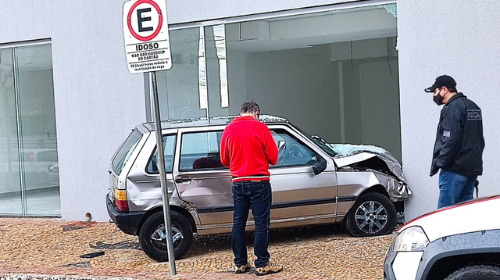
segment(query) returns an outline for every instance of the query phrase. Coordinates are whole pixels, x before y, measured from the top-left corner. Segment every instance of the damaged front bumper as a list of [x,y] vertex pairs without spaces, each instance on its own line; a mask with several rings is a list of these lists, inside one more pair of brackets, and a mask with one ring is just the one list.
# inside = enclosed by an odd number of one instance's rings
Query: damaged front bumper
[[336,155],[333,159],[337,167],[341,169],[352,169],[353,171],[357,171],[369,169],[378,171],[388,175],[386,179],[378,178],[379,183],[384,186],[392,202],[397,202],[402,201],[408,198],[412,193],[406,183],[401,164],[394,157],[390,152],[380,147],[365,145],[333,144],[326,144],[329,146],[335,151]]
[[393,179],[395,180],[389,180],[385,187],[386,190],[389,195],[389,198],[394,202],[398,202],[404,200],[405,200],[410,197],[412,193],[408,186],[407,186],[405,182],[400,181]]

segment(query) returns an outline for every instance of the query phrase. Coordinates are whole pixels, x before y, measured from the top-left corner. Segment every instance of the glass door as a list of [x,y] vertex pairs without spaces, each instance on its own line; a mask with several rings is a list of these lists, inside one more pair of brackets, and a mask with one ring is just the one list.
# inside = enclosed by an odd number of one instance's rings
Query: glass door
[[[0,159],[0,172],[5,172],[9,174],[8,180],[0,178],[0,214],[28,215],[41,216],[60,216],[59,175],[55,115],[51,50],[50,44],[34,45],[2,49],[2,63],[8,65],[6,73],[0,73],[0,78],[7,86],[0,86],[0,106],[4,106],[6,117],[0,119],[0,141],[10,143],[10,145],[0,145]],[[7,155],[6,159],[1,157]]]
[[22,214],[23,211],[20,176],[20,166],[18,144],[17,129],[16,98],[14,78],[13,49],[10,48],[6,49],[0,49],[0,214]]

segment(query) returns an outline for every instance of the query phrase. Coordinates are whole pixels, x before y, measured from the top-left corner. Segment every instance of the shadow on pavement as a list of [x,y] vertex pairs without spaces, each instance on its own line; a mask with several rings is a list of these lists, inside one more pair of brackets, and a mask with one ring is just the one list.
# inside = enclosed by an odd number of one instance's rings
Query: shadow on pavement
[[[305,241],[322,237],[331,237],[335,236],[342,237],[349,237],[344,228],[341,225],[336,224],[332,225],[324,225],[285,229],[275,229],[270,231],[270,248],[274,245],[293,242]],[[201,256],[209,252],[216,252],[228,250],[231,251],[231,233],[223,234],[200,236],[195,239],[189,252],[183,257],[186,258]],[[253,246],[254,232],[249,232],[246,236],[246,241],[248,246]]]

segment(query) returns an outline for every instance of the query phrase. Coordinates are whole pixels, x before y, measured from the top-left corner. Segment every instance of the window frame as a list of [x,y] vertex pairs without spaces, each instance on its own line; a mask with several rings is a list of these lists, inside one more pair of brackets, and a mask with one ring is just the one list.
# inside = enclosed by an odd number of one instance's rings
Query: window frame
[[[167,162],[165,159],[165,168],[166,168],[165,172],[168,173],[173,173],[174,171],[176,153],[177,147],[177,143],[178,135],[175,131],[175,133],[171,133],[165,134],[162,135],[163,142],[165,137],[173,136],[174,137],[173,150],[171,164],[171,170],[167,170]],[[160,174],[159,169],[159,167],[157,172],[153,172],[149,170],[149,168],[157,151],[157,146],[156,143],[148,159],[144,172],[149,175],[158,175]],[[165,153],[165,146],[164,148],[164,155]]]
[[[178,164],[177,169],[179,173],[201,172],[206,171],[220,171],[229,170],[229,168],[222,165],[220,158],[220,140],[224,131],[225,126],[222,128],[216,128],[208,130],[190,130],[181,132],[178,155],[179,159],[178,160]],[[195,169],[196,168],[188,169],[181,169],[181,165],[183,153],[183,144],[185,135],[194,134],[209,134],[211,133],[220,133],[220,137],[217,136],[218,158],[220,165],[220,167],[211,167]],[[206,158],[212,153],[207,153],[207,155]],[[196,160],[192,162],[194,163]]]
[[[317,152],[298,137],[291,131],[285,128],[281,127],[278,127],[274,128],[270,128],[272,135],[280,135],[277,131],[282,131],[293,140],[298,144],[302,145],[304,147],[308,150],[313,154],[314,154],[316,158],[316,162],[307,164],[302,164],[282,165],[278,165],[278,164],[280,160],[278,157],[278,162],[276,165],[270,166],[270,169],[287,168],[312,166],[318,162],[319,162],[319,158],[323,158]],[[278,149],[279,151],[279,146]]]

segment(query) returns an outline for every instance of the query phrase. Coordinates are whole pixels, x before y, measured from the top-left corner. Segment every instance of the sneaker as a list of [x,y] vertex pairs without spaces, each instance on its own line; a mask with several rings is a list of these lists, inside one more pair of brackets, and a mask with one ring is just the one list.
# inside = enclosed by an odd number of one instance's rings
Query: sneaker
[[249,271],[251,267],[251,266],[249,262],[248,261],[245,265],[237,266],[236,265],[235,273],[237,274],[241,274]]
[[277,273],[282,271],[283,270],[283,266],[279,265],[269,262],[267,266],[263,267],[260,267],[255,269],[255,273],[257,276],[261,276],[269,274]]

